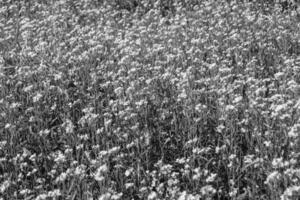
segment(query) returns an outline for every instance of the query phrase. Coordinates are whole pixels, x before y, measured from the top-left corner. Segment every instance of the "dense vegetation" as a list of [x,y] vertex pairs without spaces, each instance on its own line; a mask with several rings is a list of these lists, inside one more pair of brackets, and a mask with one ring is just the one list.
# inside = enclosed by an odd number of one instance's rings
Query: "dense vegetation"
[[28,1],[1,0],[0,6],[0,200],[22,199],[31,200],[53,199],[86,200],[175,199],[186,200],[209,199],[286,199],[300,199],[300,14],[295,2],[284,3],[268,1],[253,1],[249,2],[217,0],[202,1],[190,0],[146,0],[142,1],[126,0],[97,1],[93,0]]

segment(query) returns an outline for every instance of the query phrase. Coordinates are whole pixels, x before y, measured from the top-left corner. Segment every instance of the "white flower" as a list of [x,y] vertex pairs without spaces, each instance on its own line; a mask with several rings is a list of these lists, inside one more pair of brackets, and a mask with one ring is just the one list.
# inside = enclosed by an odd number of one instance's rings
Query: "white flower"
[[227,112],[233,111],[236,110],[234,106],[232,105],[227,105],[225,109]]
[[149,200],[153,200],[157,199],[157,193],[153,191],[149,194],[147,199]]
[[39,101],[42,97],[43,95],[41,93],[37,93],[33,98],[33,102],[35,103]]
[[195,180],[199,180],[201,176],[201,172],[200,168],[196,168],[193,170],[195,174],[193,175],[192,179]]
[[10,181],[7,180],[3,182],[0,187],[0,191],[3,195],[6,190],[10,185],[11,184]]
[[60,152],[57,154],[55,159],[53,160],[58,163],[62,163],[66,161],[65,155],[63,154],[59,151]]
[[217,176],[217,174],[216,173],[212,173],[206,180],[206,182],[213,182]]
[[109,193],[104,193],[106,194],[102,194],[98,199],[99,200],[110,200],[111,198],[111,194]]
[[187,198],[187,193],[185,190],[184,193],[183,191],[178,199],[179,200],[186,200]]
[[242,101],[243,97],[241,96],[237,96],[233,101],[233,103],[240,103],[238,102]]
[[271,147],[272,144],[271,141],[264,141],[263,144],[267,147]]
[[221,124],[217,127],[217,131],[221,133],[222,133],[222,132],[226,127],[222,124]]
[[115,194],[111,196],[111,199],[113,200],[117,200],[121,199],[121,198],[123,194],[121,193],[117,193],[119,194]]
[[131,176],[129,175],[133,172],[133,168],[130,168],[125,171],[125,175],[126,177]]
[[114,147],[108,150],[108,154],[111,154],[109,155],[117,153],[120,149],[120,147]]
[[134,183],[126,183],[125,186],[126,189],[130,188],[134,186]]
[[97,169],[95,176],[94,174],[94,176],[95,180],[99,181],[103,181],[104,179],[104,175],[108,170],[108,168],[106,164],[102,165]]
[[279,168],[283,166],[283,159],[281,158],[274,158],[272,162],[272,166],[275,168]]
[[300,124],[295,124],[291,129],[288,134],[289,137],[293,138],[297,138],[299,134],[300,126]]
[[19,103],[15,103],[15,102],[11,104],[10,107],[11,109],[16,108],[21,106],[21,104]]
[[57,197],[61,195],[61,193],[59,189],[54,189],[56,190],[50,191],[48,193],[48,197]]
[[83,165],[79,165],[81,166],[77,166],[74,172],[75,175],[80,176],[84,175],[85,173],[85,168],[87,168]]
[[22,90],[25,92],[29,92],[33,89],[33,85],[30,85],[26,87]]
[[9,129],[12,125],[8,123],[7,123],[4,128],[7,129]]
[[124,92],[124,89],[121,87],[119,87],[114,90],[114,91],[117,95],[118,96],[120,97],[120,95],[121,97]]
[[228,158],[229,160],[233,160],[237,157],[236,156],[235,154],[231,154]]
[[71,120],[67,119],[64,125],[65,125],[66,133],[68,133],[69,134],[74,132],[74,126]]
[[58,176],[55,180],[56,183],[62,182],[66,180],[67,176],[67,173],[64,172],[59,175],[61,176]]
[[216,189],[214,188],[210,185],[205,185],[207,186],[202,187],[200,191],[202,195],[206,195],[205,196],[209,195],[210,196],[216,193]]
[[229,191],[229,196],[233,198],[234,197],[236,196],[238,191],[237,188],[233,188],[231,191],[230,193]]
[[20,194],[25,195],[29,193],[31,191],[27,189],[24,189],[20,191]]
[[300,186],[291,186],[287,188],[284,193],[281,197],[282,200],[297,199],[299,199],[300,195]]
[[284,75],[284,73],[282,72],[276,72],[278,73],[274,74],[275,79],[277,79],[277,80],[282,78]]
[[40,194],[40,196],[39,194],[35,200],[46,200],[48,196],[47,194]]
[[268,176],[265,182],[265,184],[268,184],[270,186],[277,182],[279,179],[280,181],[281,175],[278,171],[275,171],[270,174]]

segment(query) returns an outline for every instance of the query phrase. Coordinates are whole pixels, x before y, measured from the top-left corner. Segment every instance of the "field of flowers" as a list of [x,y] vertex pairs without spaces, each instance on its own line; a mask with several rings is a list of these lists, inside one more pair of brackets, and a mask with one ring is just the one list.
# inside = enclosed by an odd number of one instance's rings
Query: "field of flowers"
[[21,0],[0,0],[0,200],[140,200],[188,200],[225,199],[246,200],[258,199],[273,200],[300,200],[300,11],[295,2],[282,3],[270,1],[182,0],[40,0],[31,1]]

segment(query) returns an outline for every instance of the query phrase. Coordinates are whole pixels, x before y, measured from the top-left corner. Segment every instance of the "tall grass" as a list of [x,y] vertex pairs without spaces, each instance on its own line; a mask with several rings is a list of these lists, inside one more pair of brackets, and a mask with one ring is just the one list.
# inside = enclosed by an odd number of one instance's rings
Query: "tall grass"
[[124,1],[63,0],[59,1],[4,1],[0,2],[0,170],[0,199],[25,199],[29,200],[56,199],[104,200],[115,199],[178,199],[182,200],[207,199],[295,199],[300,198],[299,139],[300,124],[299,115],[300,77],[299,10],[294,3],[285,4],[272,2],[204,1],[182,0],[170,1],[150,0],[138,1],[130,0]]

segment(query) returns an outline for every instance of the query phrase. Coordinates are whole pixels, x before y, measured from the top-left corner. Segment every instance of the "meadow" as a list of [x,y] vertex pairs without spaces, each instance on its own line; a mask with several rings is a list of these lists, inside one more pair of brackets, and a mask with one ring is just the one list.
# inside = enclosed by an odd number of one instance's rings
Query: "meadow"
[[181,0],[1,0],[0,4],[0,200],[189,200],[259,200],[300,200],[300,11],[295,1],[287,1]]

